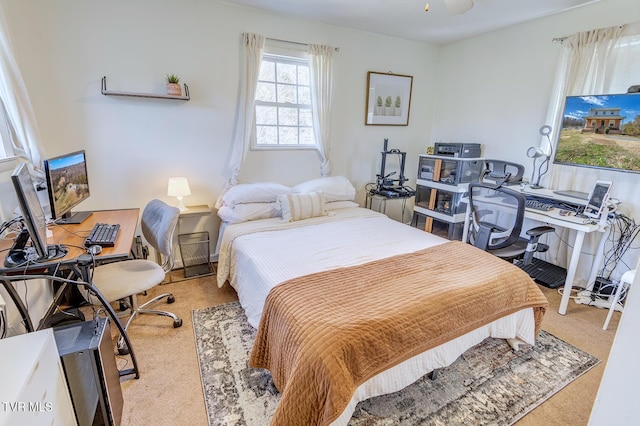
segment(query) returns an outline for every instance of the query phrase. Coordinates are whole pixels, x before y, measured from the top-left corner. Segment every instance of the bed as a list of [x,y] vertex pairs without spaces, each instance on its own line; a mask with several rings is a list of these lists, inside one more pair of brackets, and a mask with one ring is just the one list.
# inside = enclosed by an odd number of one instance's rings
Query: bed
[[[400,390],[431,371],[447,366],[468,349],[490,336],[508,339],[513,346],[519,343],[533,344],[547,305],[546,299],[530,278],[517,268],[488,254],[460,242],[452,242],[392,220],[385,215],[336,199],[335,207],[320,215],[289,221],[277,217],[225,224],[219,245],[218,286],[228,281],[235,290],[250,324],[258,330],[250,362],[251,366],[269,369],[282,396],[272,424],[347,424],[358,402],[371,397]],[[484,302],[466,298],[467,290],[483,280],[491,283],[477,296]],[[452,259],[465,265],[446,275],[431,276],[433,269],[449,268]],[[363,299],[376,299],[378,304],[372,311],[360,304]],[[491,311],[482,316],[471,310],[484,305]],[[341,343],[334,340],[344,328],[348,336]],[[351,337],[355,332],[364,336],[362,341]],[[488,267],[480,268],[475,265],[487,263]],[[516,287],[510,281],[520,281]]]

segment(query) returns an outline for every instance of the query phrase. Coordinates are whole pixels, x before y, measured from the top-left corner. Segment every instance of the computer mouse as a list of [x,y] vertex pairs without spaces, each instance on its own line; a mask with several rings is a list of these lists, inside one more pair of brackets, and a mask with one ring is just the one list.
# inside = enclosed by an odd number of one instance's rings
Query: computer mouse
[[98,245],[92,245],[88,247],[87,252],[93,255],[97,255],[101,253],[102,249],[102,246]]

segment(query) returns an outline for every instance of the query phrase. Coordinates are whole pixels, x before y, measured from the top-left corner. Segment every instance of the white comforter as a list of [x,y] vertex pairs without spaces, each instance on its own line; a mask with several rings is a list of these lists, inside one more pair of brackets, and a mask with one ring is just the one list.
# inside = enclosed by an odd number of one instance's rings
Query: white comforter
[[[264,303],[271,288],[291,278],[334,268],[356,265],[399,254],[411,252],[444,243],[448,240],[392,220],[385,215],[361,208],[349,208],[335,211],[332,215],[314,218],[296,222],[284,223],[278,218],[253,221],[226,226],[220,246],[217,281],[221,287],[227,279],[236,291],[252,327],[258,328]],[[450,365],[460,355],[489,336],[516,340],[512,344],[522,341],[533,345],[535,329],[533,309],[517,312],[412,358],[374,377],[361,385],[356,391],[351,401],[334,425],[347,424],[358,402],[374,396],[390,393],[402,389],[432,370]]]
[[330,269],[360,264],[403,253],[407,253],[444,243],[448,240],[392,220],[382,214],[362,208],[335,209],[335,214],[294,222],[283,222],[278,218],[261,220],[228,225],[224,232],[219,259],[217,277],[218,286],[222,286],[227,279],[236,291],[251,325],[257,328],[266,296],[272,287],[291,278]]

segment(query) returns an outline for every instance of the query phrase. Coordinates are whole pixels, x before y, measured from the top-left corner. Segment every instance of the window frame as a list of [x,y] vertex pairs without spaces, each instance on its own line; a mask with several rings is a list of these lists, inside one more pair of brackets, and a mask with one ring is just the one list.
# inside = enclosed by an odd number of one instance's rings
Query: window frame
[[[304,104],[298,104],[260,101],[254,98],[254,107],[253,111],[254,117],[252,129],[251,144],[250,149],[253,151],[278,151],[285,150],[289,151],[302,150],[318,150],[317,143],[315,136],[315,132],[312,105],[310,100],[308,107],[311,118],[311,125],[307,127],[298,125],[285,127],[295,127],[299,132],[301,128],[308,128],[312,132],[314,144],[259,144],[257,138],[257,120],[256,111],[258,107],[263,106],[292,107],[297,109],[299,114],[300,109],[308,109]],[[274,43],[266,45],[261,64],[267,58],[277,63],[286,64],[302,65],[309,68],[309,58],[306,50],[300,49],[300,46],[293,46],[288,43]],[[296,82],[295,87],[306,87]],[[278,130],[281,126],[279,122],[275,126]],[[309,81],[309,89],[311,92],[311,81]]]
[[0,159],[11,159],[15,157],[15,153],[13,145],[12,132],[10,131],[10,127],[7,115],[4,106],[4,104],[0,101]]

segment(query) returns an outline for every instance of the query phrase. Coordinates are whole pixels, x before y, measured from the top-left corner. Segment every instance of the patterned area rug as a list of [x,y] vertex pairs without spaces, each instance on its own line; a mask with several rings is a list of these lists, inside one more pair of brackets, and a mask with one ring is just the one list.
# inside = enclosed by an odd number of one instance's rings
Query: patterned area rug
[[[439,371],[436,381],[425,377],[399,392],[369,399],[358,404],[349,425],[355,426],[392,425],[511,425],[555,393],[601,361],[546,332],[542,331],[534,348],[528,346],[515,353],[503,339],[489,338],[466,352],[450,366]],[[267,370],[249,368],[247,362],[255,331],[247,322],[239,303],[235,302],[204,309],[194,310],[192,316],[203,387],[210,425],[268,425],[280,396]]]

